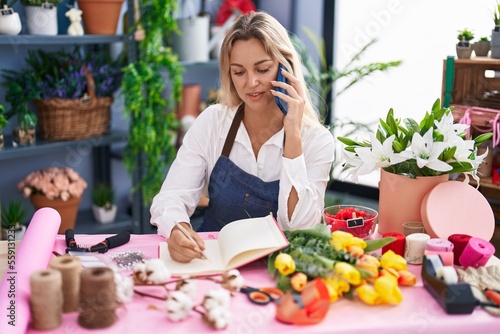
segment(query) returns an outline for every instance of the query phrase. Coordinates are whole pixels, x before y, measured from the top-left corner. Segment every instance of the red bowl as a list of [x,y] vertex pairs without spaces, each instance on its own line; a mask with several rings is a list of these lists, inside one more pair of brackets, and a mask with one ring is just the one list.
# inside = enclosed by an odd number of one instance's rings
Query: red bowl
[[365,239],[369,237],[374,233],[378,218],[378,211],[365,207],[357,205],[336,205],[336,206],[325,207],[323,214],[323,220],[326,225],[329,226],[332,232],[339,230],[351,233],[353,236]]

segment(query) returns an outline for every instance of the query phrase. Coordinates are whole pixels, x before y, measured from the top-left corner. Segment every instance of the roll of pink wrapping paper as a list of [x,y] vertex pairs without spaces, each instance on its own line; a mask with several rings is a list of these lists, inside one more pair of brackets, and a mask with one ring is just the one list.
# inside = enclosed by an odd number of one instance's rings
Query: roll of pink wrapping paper
[[30,277],[32,273],[38,270],[46,268],[52,255],[52,250],[61,221],[59,213],[55,210],[51,208],[43,208],[36,211],[15,253],[15,262],[11,268],[9,265],[0,287],[0,333],[6,333],[13,334],[26,332],[31,317],[29,304],[30,296]]

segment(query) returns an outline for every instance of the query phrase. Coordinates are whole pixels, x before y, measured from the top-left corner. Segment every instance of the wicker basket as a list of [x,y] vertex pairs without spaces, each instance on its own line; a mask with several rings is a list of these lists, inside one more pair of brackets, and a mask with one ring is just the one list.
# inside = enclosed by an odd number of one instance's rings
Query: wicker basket
[[85,69],[85,73],[87,81],[87,88],[88,94],[79,99],[70,99],[54,98],[46,100],[34,100],[38,113],[41,137],[47,140],[75,140],[101,136],[109,130],[110,122],[110,108],[113,101],[113,97],[96,97],[94,80],[91,73]]

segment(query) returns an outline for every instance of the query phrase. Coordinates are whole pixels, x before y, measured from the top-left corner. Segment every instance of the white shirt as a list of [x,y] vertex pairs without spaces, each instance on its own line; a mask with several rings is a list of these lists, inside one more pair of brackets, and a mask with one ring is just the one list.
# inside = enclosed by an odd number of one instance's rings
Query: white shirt
[[[324,196],[334,156],[334,146],[332,133],[322,126],[301,129],[303,154],[295,159],[283,158],[283,146],[284,132],[283,128],[272,136],[261,148],[256,160],[249,136],[242,121],[239,127],[229,158],[240,168],[266,182],[280,180],[278,203],[277,220],[282,229],[294,229],[307,227],[320,223],[324,204]],[[172,228],[179,222],[189,222],[191,216],[196,208],[202,193],[208,197],[208,182],[214,166],[221,155],[225,140],[237,109],[217,104],[209,107],[199,115],[185,135],[183,142],[159,192],[153,199],[151,209],[151,224],[157,226],[159,234],[168,237]],[[288,220],[287,203],[292,187],[296,189],[299,199],[290,221]]]

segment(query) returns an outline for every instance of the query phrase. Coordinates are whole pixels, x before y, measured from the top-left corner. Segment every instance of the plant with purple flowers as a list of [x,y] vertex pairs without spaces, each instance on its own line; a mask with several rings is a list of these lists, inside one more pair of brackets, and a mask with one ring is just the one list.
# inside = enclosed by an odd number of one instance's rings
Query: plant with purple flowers
[[36,121],[36,115],[29,110],[29,103],[34,100],[55,98],[70,99],[80,99],[90,92],[85,72],[85,68],[92,74],[94,81],[94,86],[96,97],[103,97],[112,96],[121,84],[122,78],[122,69],[125,59],[123,55],[114,60],[104,51],[93,52],[84,55],[78,47],[71,51],[62,50],[54,52],[36,51],[30,50],[26,59],[27,67],[17,71],[9,69],[2,70],[3,86],[7,87],[5,98],[11,105],[10,110],[5,113],[7,118],[17,115],[20,123],[30,123],[29,126],[33,126]]

